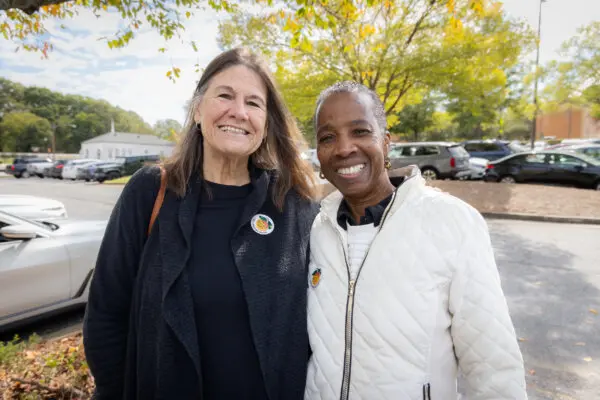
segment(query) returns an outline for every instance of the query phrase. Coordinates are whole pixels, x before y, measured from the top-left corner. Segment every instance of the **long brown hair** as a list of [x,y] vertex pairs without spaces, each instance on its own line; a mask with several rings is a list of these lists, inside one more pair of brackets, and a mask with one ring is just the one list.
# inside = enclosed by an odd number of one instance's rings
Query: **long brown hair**
[[295,120],[289,111],[266,63],[257,55],[243,48],[236,48],[222,53],[210,62],[204,71],[196,88],[190,104],[181,140],[179,140],[173,154],[164,164],[167,174],[168,187],[181,197],[185,195],[189,181],[197,177],[203,179],[203,136],[195,121],[194,116],[202,98],[208,88],[212,77],[233,66],[242,65],[256,72],[262,79],[267,89],[267,136],[258,149],[250,156],[250,162],[256,167],[268,170],[277,170],[277,178],[272,195],[273,201],[279,209],[283,208],[285,197],[289,190],[293,188],[303,198],[311,200],[317,197],[316,179],[310,166],[301,159],[300,148],[306,144]]

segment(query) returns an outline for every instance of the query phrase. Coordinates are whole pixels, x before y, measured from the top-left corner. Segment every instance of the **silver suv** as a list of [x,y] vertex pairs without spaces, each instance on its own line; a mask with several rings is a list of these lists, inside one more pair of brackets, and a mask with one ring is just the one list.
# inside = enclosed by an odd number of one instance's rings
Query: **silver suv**
[[470,175],[469,154],[460,144],[443,142],[422,142],[418,143],[395,143],[389,152],[389,156],[393,169],[405,167],[409,165],[417,165],[420,169],[424,178],[428,180],[441,179],[457,179],[468,178]]

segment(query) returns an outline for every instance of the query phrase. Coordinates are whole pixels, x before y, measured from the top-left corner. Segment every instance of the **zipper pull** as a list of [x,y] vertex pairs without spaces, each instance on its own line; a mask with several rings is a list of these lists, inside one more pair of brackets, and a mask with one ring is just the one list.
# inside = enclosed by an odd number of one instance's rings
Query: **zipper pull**
[[349,294],[351,297],[354,293],[354,289],[356,280],[355,282],[354,278],[353,280],[350,280],[349,285]]
[[431,400],[430,385],[428,382],[427,384],[423,385],[423,400]]

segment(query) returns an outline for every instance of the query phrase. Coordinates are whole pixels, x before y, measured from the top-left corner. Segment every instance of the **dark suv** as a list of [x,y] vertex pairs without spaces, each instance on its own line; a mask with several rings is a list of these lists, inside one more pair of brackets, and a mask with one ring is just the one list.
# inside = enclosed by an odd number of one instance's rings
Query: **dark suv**
[[471,157],[483,158],[491,161],[505,157],[516,152],[511,147],[509,142],[497,140],[474,140],[461,143]]
[[30,156],[26,156],[22,157],[13,159],[13,164],[6,166],[5,173],[12,175],[16,178],[28,178],[30,175],[27,169],[27,164],[35,163],[48,162],[48,159],[42,159]]

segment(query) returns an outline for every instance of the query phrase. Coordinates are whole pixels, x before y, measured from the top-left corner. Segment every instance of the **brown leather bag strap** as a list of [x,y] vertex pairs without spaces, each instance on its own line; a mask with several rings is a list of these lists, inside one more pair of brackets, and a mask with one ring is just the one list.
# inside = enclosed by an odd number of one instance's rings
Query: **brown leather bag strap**
[[167,183],[166,174],[164,167],[160,166],[161,179],[161,183],[159,191],[155,200],[148,229],[147,235],[150,236],[151,230],[162,206],[166,190]]

